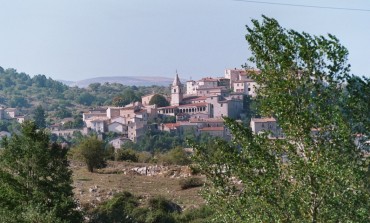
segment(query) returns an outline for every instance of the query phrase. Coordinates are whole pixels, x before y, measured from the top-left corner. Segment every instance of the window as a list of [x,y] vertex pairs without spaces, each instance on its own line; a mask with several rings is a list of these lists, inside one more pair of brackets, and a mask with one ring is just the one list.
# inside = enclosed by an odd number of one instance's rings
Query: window
[[250,87],[249,89],[248,87],[248,91],[251,91]]

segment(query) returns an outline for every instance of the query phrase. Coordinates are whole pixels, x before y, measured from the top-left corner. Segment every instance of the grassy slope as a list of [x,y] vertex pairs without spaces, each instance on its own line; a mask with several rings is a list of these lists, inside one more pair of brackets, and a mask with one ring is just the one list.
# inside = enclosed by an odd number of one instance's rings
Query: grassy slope
[[[90,208],[103,201],[111,198],[114,193],[123,191],[127,191],[146,199],[151,197],[162,196],[171,200],[179,205],[184,209],[200,207],[200,205],[204,204],[204,200],[199,194],[200,188],[193,188],[185,190],[181,190],[179,182],[182,177],[174,177],[169,174],[171,170],[162,175],[152,176],[142,176],[131,172],[130,169],[147,165],[148,164],[143,164],[123,162],[109,162],[109,166],[94,173],[88,172],[86,166],[80,163],[73,163],[72,165],[73,177],[76,197],[80,202],[83,207]],[[97,190],[94,192],[90,192],[90,188]],[[180,169],[174,166],[169,169]]]

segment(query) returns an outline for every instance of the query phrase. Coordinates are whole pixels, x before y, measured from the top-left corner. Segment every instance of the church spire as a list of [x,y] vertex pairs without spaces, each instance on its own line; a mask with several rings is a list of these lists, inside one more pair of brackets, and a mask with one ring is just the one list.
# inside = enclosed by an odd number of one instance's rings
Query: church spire
[[177,69],[176,72],[176,76],[173,82],[172,86],[180,86],[181,84],[180,80],[178,76]]
[[182,102],[183,98],[183,92],[182,88],[183,86],[180,81],[177,71],[176,69],[176,76],[172,84],[171,89],[171,103],[170,101],[171,106],[177,106]]

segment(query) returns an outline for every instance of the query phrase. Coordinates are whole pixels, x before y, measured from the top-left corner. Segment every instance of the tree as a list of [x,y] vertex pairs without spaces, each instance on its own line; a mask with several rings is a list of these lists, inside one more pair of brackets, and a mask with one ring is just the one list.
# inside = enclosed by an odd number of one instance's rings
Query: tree
[[159,94],[155,94],[151,99],[150,98],[149,105],[154,105],[154,104],[158,106],[158,107],[162,107],[169,106],[169,103],[164,96]]
[[100,83],[93,83],[89,84],[88,88],[89,86],[89,90],[90,89],[93,91],[98,91],[101,85]]
[[113,106],[120,107],[124,106],[128,104],[124,99],[122,96],[117,96],[115,97],[114,97],[112,102]]
[[29,105],[29,104],[26,98],[21,96],[14,96],[14,98],[13,96],[9,102],[9,105],[12,107],[28,107]]
[[220,221],[227,222],[366,222],[369,218],[370,199],[369,192],[366,188],[366,174],[368,163],[354,142],[354,136],[351,131],[350,118],[343,115],[340,99],[343,84],[348,77],[349,69],[347,62],[348,51],[340,44],[338,39],[331,35],[319,37],[282,28],[276,20],[264,16],[262,22],[252,19],[252,26],[247,26],[247,40],[253,55],[250,59],[262,73],[252,75],[261,87],[258,91],[258,108],[261,115],[275,117],[286,135],[284,139],[268,139],[268,134],[254,135],[249,128],[228,119],[225,120],[233,135],[232,143],[217,140],[213,147],[196,145],[196,160],[201,168],[207,175],[211,183],[206,191],[209,204],[215,208]]
[[34,119],[35,123],[38,128],[44,128],[46,127],[45,112],[45,111],[41,105],[39,105],[39,107],[38,105],[34,111]]
[[353,75],[347,79],[346,87],[343,93],[342,99],[342,103],[341,107],[345,116],[351,124],[353,133],[359,133],[364,134],[370,132],[370,117],[369,113],[370,109],[370,79],[365,77],[361,78]]
[[79,97],[78,95],[77,102],[80,104],[84,105],[89,106],[95,101],[95,97],[91,94],[87,92],[83,92]]
[[79,143],[76,149],[76,156],[77,156],[81,157],[86,164],[89,172],[93,172],[95,168],[103,167],[105,164],[105,156],[104,143],[100,140],[93,136],[84,139]]
[[73,198],[71,172],[68,168],[67,151],[63,149],[58,145],[49,143],[49,136],[45,131],[38,129],[35,123],[27,121],[22,126],[21,133],[13,135],[12,137],[3,139],[0,154],[0,221],[3,222],[82,222],[82,215],[76,209],[77,206]]

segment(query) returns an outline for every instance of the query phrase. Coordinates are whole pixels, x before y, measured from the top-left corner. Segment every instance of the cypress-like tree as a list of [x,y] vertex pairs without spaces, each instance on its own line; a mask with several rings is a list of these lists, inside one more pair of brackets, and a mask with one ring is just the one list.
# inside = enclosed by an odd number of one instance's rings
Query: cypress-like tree
[[38,128],[45,128],[45,126],[46,128],[45,111],[41,105],[39,105],[39,107],[38,105],[34,111],[34,119],[35,123]]
[[73,197],[71,172],[68,168],[67,150],[63,149],[57,144],[50,144],[49,140],[49,136],[45,131],[38,129],[34,122],[28,121],[22,124],[21,134],[14,134],[12,137],[3,139],[0,151],[0,222],[82,222],[82,216],[80,212],[76,210],[77,206]]

